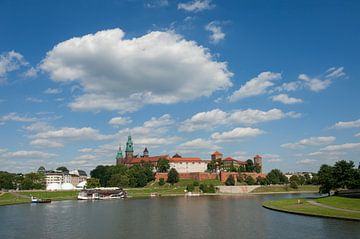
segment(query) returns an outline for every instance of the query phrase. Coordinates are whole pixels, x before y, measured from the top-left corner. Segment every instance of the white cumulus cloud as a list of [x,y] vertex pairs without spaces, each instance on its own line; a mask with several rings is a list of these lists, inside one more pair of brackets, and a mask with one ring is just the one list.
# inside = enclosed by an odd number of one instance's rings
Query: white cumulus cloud
[[212,134],[211,137],[213,139],[219,142],[226,141],[237,141],[237,140],[246,138],[253,137],[260,135],[264,133],[265,132],[257,128],[252,128],[248,127],[244,128],[237,127],[239,128],[234,128],[233,130],[225,132],[217,132]]
[[20,53],[14,51],[11,51],[0,54],[0,84],[3,83],[7,82],[7,74],[10,72],[17,70],[22,66],[24,66],[28,65],[28,64],[24,58]]
[[344,143],[346,144],[330,145],[325,147],[319,150],[326,151],[343,151],[352,150],[356,150],[360,149],[360,143]]
[[113,126],[116,127],[121,126],[119,125],[124,125],[132,122],[132,120],[128,117],[124,117],[118,116],[120,117],[115,117],[111,119],[110,119],[108,123]]
[[276,95],[271,97],[273,101],[281,102],[282,103],[287,104],[291,104],[302,103],[303,101],[303,100],[298,98],[290,97],[286,94],[278,94],[280,95]]
[[181,9],[190,12],[200,12],[200,11],[213,9],[215,6],[215,4],[213,4],[212,5],[211,0],[195,0],[184,3],[179,3],[178,5],[178,9]]
[[244,98],[260,95],[266,93],[268,89],[274,85],[274,81],[281,79],[281,75],[280,73],[268,72],[261,72],[257,77],[253,78],[240,87],[240,89],[234,92],[229,98],[230,102],[234,102]]
[[82,88],[84,93],[76,98],[69,106],[74,110],[83,111],[113,110],[128,111],[134,111],[146,104],[168,104],[192,100],[204,96],[210,96],[214,91],[225,89],[233,85],[230,80],[233,74],[227,69],[227,63],[215,61],[209,51],[193,41],[189,41],[174,32],[164,32],[154,31],[137,38],[125,39],[123,30],[117,29],[100,31],[96,33],[70,39],[60,43],[48,52],[40,67],[44,71],[49,73],[52,80],[58,82],[71,82],[78,83]]
[[360,127],[360,119],[353,121],[340,121],[336,123],[336,124],[331,127],[333,128],[339,129],[352,128],[356,128]]
[[219,41],[223,41],[225,38],[225,34],[222,30],[221,26],[220,26],[219,22],[215,21],[213,21],[209,23],[205,26],[205,29],[211,33],[210,37],[209,35],[210,42],[215,44],[221,42]]
[[251,109],[241,110],[239,109],[228,112],[225,112],[219,109],[215,109],[210,111],[204,112],[200,112],[194,115],[189,119],[182,122],[179,128],[180,131],[190,132],[198,130],[210,130],[220,125],[237,124],[241,124],[250,125],[262,122],[277,120],[287,117],[294,117],[294,112],[285,113],[278,109],[274,108],[267,111],[263,111],[255,109]]
[[333,67],[329,69],[328,69],[325,76],[321,77],[316,77],[312,78],[305,74],[299,74],[298,79],[303,81],[304,83],[305,81],[305,86],[309,88],[311,91],[318,92],[323,90],[329,87],[333,80],[341,77],[345,76],[344,69],[344,67],[340,67],[336,68],[337,67]]
[[311,146],[324,145],[332,143],[336,140],[336,137],[332,136],[325,136],[321,137],[312,137],[304,139],[301,140],[295,143],[290,143],[282,144],[281,147],[291,149],[296,149],[303,148],[306,146]]

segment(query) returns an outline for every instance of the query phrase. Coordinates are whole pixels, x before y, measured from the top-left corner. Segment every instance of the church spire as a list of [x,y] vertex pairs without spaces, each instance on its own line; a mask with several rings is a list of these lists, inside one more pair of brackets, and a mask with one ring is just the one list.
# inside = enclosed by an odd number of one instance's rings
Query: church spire
[[125,151],[127,160],[129,158],[133,158],[133,152],[134,152],[133,148],[133,144],[132,139],[130,134],[128,137],[128,140],[126,144],[126,149]]
[[121,147],[121,145],[119,145],[119,148],[116,155],[116,164],[118,165],[122,163],[123,159],[123,153]]

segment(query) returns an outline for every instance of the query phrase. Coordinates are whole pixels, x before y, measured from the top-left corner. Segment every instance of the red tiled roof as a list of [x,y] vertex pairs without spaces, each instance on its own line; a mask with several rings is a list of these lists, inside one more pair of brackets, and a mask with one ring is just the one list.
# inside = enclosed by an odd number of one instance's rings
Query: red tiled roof
[[223,159],[223,161],[238,161],[230,157],[226,157],[228,158]]
[[164,158],[168,160],[171,158],[167,155],[163,155],[161,156],[154,156],[146,157],[132,158],[127,160],[126,163],[127,164],[137,164],[143,162],[141,161],[146,162],[150,162],[154,163],[158,161],[160,158]]
[[201,162],[202,160],[198,157],[192,157],[190,158],[172,158],[168,161],[173,162]]
[[211,155],[224,155],[218,151],[216,151]]
[[256,155],[255,158],[263,158],[259,155]]

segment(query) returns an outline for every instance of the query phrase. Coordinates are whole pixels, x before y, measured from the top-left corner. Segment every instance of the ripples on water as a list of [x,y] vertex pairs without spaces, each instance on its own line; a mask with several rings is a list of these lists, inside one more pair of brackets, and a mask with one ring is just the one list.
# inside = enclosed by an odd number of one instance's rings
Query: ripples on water
[[280,198],[314,196],[314,194],[284,194],[280,195],[217,196],[193,197],[171,197],[144,199],[135,199],[104,201],[70,201],[54,202],[50,204],[26,204],[0,207],[0,238],[99,238],[103,239],[110,238],[161,238],[165,239],[196,238],[301,238],[360,238],[360,222],[355,222],[295,215],[272,211],[261,207],[261,203],[266,200],[275,200]]

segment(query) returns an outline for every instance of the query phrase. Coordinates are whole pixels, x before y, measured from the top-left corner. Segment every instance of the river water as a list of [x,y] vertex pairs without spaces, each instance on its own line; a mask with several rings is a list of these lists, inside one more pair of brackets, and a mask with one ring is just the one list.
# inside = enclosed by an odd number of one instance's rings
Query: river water
[[261,207],[262,202],[266,200],[274,200],[283,198],[315,196],[310,194],[281,194],[276,195],[222,196],[186,197],[172,197],[102,201],[69,201],[53,202],[49,204],[25,204],[0,207],[0,239],[21,238],[49,238],[53,239],[62,238],[97,238],[101,239],[112,238],[165,238],[177,239],[184,238],[274,238],[360,238],[360,222],[356,222],[295,215],[273,211]]

